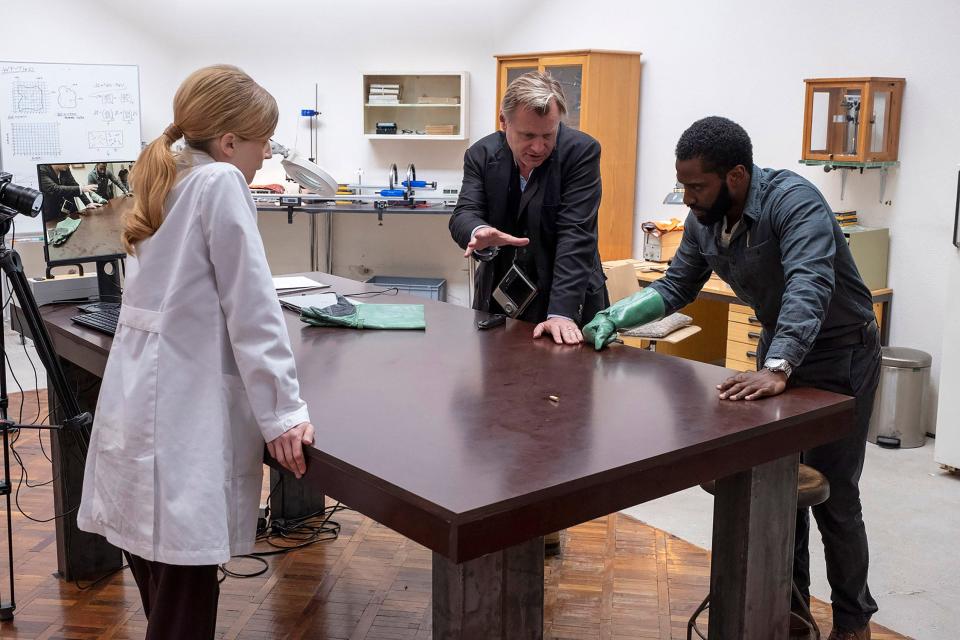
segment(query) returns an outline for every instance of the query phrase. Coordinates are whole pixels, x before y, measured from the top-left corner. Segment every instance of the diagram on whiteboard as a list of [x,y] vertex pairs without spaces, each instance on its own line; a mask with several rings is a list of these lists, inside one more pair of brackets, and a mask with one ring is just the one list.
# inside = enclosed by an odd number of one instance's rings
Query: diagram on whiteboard
[[45,82],[38,80],[33,81],[14,81],[12,84],[12,90],[11,94],[12,102],[12,114],[38,114],[46,112],[46,97]]
[[58,105],[64,109],[75,109],[78,105],[78,100],[77,93],[70,86],[60,86],[58,90]]
[[31,158],[41,158],[60,155],[61,151],[59,124],[55,122],[39,123],[11,123],[11,137],[13,145],[13,155]]
[[123,147],[123,131],[106,130],[104,131],[92,131],[88,132],[88,145],[90,150],[109,149],[118,149]]

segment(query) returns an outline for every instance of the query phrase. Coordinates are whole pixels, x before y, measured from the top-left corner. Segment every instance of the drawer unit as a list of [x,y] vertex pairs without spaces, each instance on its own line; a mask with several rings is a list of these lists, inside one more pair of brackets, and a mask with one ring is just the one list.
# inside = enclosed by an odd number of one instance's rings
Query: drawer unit
[[725,367],[741,371],[756,370],[757,366],[757,346],[760,338],[761,326],[752,309],[744,305],[730,304],[728,314],[727,335]]
[[728,340],[726,354],[726,367],[744,371],[757,369],[757,355],[756,346]]
[[[725,367],[742,371],[757,369],[757,348],[762,328],[752,309],[744,305],[730,304],[728,314],[726,354]],[[873,309],[879,326],[882,316],[882,303],[873,303]]]
[[749,307],[743,305],[733,304],[729,305],[728,317],[729,321],[760,326],[760,322],[754,314],[753,310]]
[[758,345],[761,333],[761,327],[732,321],[728,323],[728,340],[755,346]]

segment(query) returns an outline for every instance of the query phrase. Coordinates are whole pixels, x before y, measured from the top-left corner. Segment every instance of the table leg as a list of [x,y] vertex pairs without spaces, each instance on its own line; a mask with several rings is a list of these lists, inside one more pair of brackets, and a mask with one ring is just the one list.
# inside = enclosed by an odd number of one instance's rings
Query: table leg
[[543,637],[544,577],[544,544],[541,536],[509,548],[462,563],[454,563],[437,553],[433,553],[433,640],[539,640]]
[[[76,527],[76,509],[80,503],[89,434],[54,430],[51,433],[51,448],[54,502],[55,514],[69,514],[55,520],[58,568],[60,574],[66,581],[79,580],[88,581],[96,579],[122,566],[122,556],[120,550],[109,543],[102,536],[85,532]],[[62,358],[60,362],[70,388],[79,390],[77,399],[81,410],[93,412],[100,390],[100,378]],[[62,424],[65,418],[54,392],[51,388],[48,393],[51,424]]]
[[788,634],[797,497],[799,454],[787,456],[719,480],[716,485],[710,590],[711,596],[708,636],[712,639],[761,640],[787,640]]
[[327,212],[326,217],[326,236],[325,240],[326,244],[325,252],[326,268],[326,273],[333,274],[333,214],[332,210]]

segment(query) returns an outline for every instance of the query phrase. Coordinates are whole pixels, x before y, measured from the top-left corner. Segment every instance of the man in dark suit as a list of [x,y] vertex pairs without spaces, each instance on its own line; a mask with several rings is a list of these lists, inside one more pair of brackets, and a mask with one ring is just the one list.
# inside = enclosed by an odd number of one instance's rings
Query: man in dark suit
[[79,198],[85,206],[98,206],[93,204],[88,194],[96,190],[97,185],[79,185],[67,164],[51,164],[47,165],[38,165],[38,178],[40,190],[44,196],[42,213],[44,222],[54,224],[62,220],[70,214],[78,212],[74,198]]
[[514,264],[538,288],[535,298],[516,318],[537,323],[533,338],[548,334],[559,344],[578,344],[584,340],[579,328],[609,303],[597,245],[597,216],[601,197],[600,144],[590,136],[560,123],[567,108],[560,84],[545,73],[530,72],[514,80],[504,93],[499,117],[502,130],[485,137],[467,149],[464,160],[464,178],[458,202],[450,223],[451,236],[466,252],[481,261],[476,275],[474,308],[495,313],[505,313],[492,294]]

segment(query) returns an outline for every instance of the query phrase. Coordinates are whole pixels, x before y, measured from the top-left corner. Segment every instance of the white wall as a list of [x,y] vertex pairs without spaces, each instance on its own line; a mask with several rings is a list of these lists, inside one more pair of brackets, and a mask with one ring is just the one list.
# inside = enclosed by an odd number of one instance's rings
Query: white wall
[[[958,254],[951,241],[960,131],[955,111],[960,99],[958,77],[960,4],[950,0],[852,2],[848,0],[773,3],[750,0],[679,2],[605,2],[603,10],[585,10],[582,1],[554,0],[542,3],[537,20],[522,21],[499,43],[501,50],[528,51],[598,48],[643,51],[642,68],[635,255],[639,253],[640,221],[678,214],[677,208],[660,204],[674,182],[674,147],[679,136],[690,123],[705,115],[724,115],[741,123],[751,135],[757,165],[793,169],[819,186],[833,206],[856,207],[866,225],[891,227],[889,286],[894,290],[890,343],[924,350],[934,355],[930,415],[934,416],[944,327],[944,302],[948,295],[945,268]],[[875,173],[848,176],[845,201],[839,201],[840,175],[800,165],[805,77],[889,76],[906,78],[900,145],[901,167],[890,172],[885,198],[890,206],[878,204],[879,176]]]

